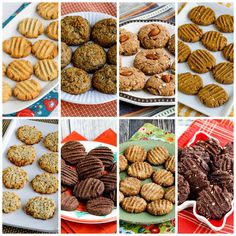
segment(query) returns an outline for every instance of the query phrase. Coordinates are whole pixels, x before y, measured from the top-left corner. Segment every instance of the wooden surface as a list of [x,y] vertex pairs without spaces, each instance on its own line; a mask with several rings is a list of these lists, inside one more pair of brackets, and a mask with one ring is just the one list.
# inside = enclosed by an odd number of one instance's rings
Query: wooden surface
[[119,137],[120,143],[122,143],[126,141],[141,127],[146,123],[150,123],[166,131],[173,132],[171,133],[175,133],[175,121],[172,119],[164,119],[154,120],[150,119],[146,120],[131,120],[127,119],[123,120],[124,119],[120,120],[120,125],[119,132],[120,136]]

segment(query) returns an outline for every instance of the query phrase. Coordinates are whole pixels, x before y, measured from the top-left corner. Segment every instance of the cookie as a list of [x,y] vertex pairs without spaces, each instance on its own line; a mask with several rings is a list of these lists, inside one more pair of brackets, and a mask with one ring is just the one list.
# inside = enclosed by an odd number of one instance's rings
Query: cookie
[[222,32],[229,33],[234,32],[234,17],[230,15],[222,15],[218,17],[215,22],[215,25],[218,30]]
[[164,187],[166,187],[170,186],[174,184],[174,177],[172,173],[171,172],[164,169],[160,169],[156,171],[153,174],[152,178],[155,183]]
[[43,142],[45,147],[51,151],[53,152],[57,152],[58,150],[58,131],[50,133],[44,138]]
[[3,192],[2,199],[2,212],[5,213],[10,213],[15,211],[19,209],[21,205],[21,200],[19,196],[13,192]]
[[212,157],[221,153],[222,149],[220,145],[219,141],[213,138],[209,138],[204,141],[202,140],[197,141],[197,144],[196,142],[195,146],[199,146],[205,149],[205,151],[207,151]]
[[129,177],[125,178],[126,179],[120,181],[120,185],[119,190],[126,196],[134,196],[138,194],[140,190],[141,186],[141,184],[140,180],[137,179],[132,177]]
[[170,158],[169,156],[165,163],[165,166],[166,170],[171,171],[169,172],[175,173],[175,157],[174,156],[170,156]]
[[24,186],[28,181],[28,176],[27,172],[23,169],[19,167],[15,166],[10,166],[6,168],[5,168],[2,173],[2,177],[3,183],[6,188],[13,189],[22,189]]
[[66,193],[62,193],[61,196],[61,210],[69,211],[73,211],[76,210],[79,205],[79,202],[75,196],[71,196]]
[[97,44],[91,42],[83,44],[81,47],[78,47],[73,54],[72,58],[72,62],[75,67],[82,69],[89,73],[93,73],[104,66],[106,62],[106,53],[104,49],[100,46]]
[[223,151],[222,149],[223,154],[227,154],[226,153],[233,157],[234,153],[234,142],[230,142],[228,143],[224,146]]
[[223,62],[218,64],[213,68],[212,73],[214,78],[218,83],[225,84],[232,84],[234,81],[234,64],[230,62]]
[[233,173],[233,167],[234,163],[233,159],[233,155],[227,154],[223,154],[219,155],[216,155],[212,157],[210,165],[212,170],[212,171],[223,170],[221,171],[226,171],[231,174]]
[[127,172],[129,176],[138,178],[139,179],[143,179],[141,180],[149,178],[152,174],[153,173],[153,169],[151,165],[146,162],[136,162],[132,164],[128,167],[128,168]]
[[234,43],[230,43],[230,44],[226,46],[223,50],[223,55],[225,58],[226,59],[231,62],[234,62]]
[[119,191],[119,205],[124,199],[124,194],[123,193]]
[[174,205],[175,203],[175,186],[171,186],[173,187],[168,188],[164,195],[164,198],[169,201],[173,203]]
[[196,24],[206,26],[214,23],[215,19],[216,19],[215,12],[210,8],[203,5],[202,5],[195,7],[191,9],[191,10],[188,14],[189,19]]
[[7,83],[3,81],[2,84],[2,99],[3,103],[7,102],[10,98],[12,94],[12,90],[10,85]]
[[203,31],[198,25],[190,23],[186,24],[184,24],[178,27],[178,37],[185,42],[195,42],[199,41],[202,37],[203,35]]
[[47,27],[45,32],[50,39],[55,40],[57,41],[58,39],[58,21],[54,21],[50,23]]
[[85,201],[91,199],[96,198],[102,195],[105,189],[104,183],[100,180],[92,178],[87,178],[87,179],[79,181],[74,187],[73,191],[73,195],[76,196],[77,199],[81,201]]
[[33,66],[30,61],[24,60],[13,60],[8,66],[6,71],[6,75],[11,79],[18,82],[21,81],[23,81],[29,79],[33,73]]
[[38,161],[38,163],[41,169],[50,173],[58,173],[58,153],[54,152],[49,152],[51,153],[46,153],[42,155]]
[[50,20],[57,19],[58,17],[58,3],[54,2],[42,2],[38,4],[36,10],[39,15],[46,20]]
[[146,201],[142,198],[136,196],[133,196],[129,197],[125,197],[123,201],[121,203],[122,208],[126,211],[132,213],[140,213],[144,211],[145,211],[147,205]]
[[146,183],[142,185],[141,189],[140,194],[147,202],[152,201],[163,198],[165,192],[164,190],[161,186],[154,183]]
[[198,94],[199,90],[203,87],[203,81],[201,77],[199,75],[190,73],[191,72],[185,72],[187,73],[182,73],[178,75],[178,90],[183,93],[189,95],[193,95]]
[[112,45],[114,46],[110,47],[107,53],[107,59],[109,64],[113,65],[117,65],[117,45]]
[[6,66],[3,62],[2,64],[2,76],[5,76],[6,74]]
[[173,34],[170,38],[167,44],[167,48],[171,54],[175,55],[175,34]]
[[58,79],[58,67],[57,62],[52,59],[45,59],[37,62],[34,66],[34,72],[35,74],[40,80],[45,81],[51,81],[56,79],[57,77]]
[[123,171],[125,171],[126,170],[128,166],[128,162],[125,156],[123,155],[119,155],[119,168],[120,172]]
[[189,46],[181,41],[178,41],[178,62],[181,63],[186,62],[188,58],[191,53],[191,50]]
[[18,139],[26,144],[30,144],[29,145],[35,144],[41,141],[42,137],[42,132],[39,130],[34,126],[25,125],[20,127],[19,127],[17,131],[17,135]]
[[24,37],[29,38],[37,38],[44,32],[44,28],[43,24],[39,19],[35,18],[24,18],[18,25],[18,32],[24,36]]
[[70,166],[65,164],[61,166],[61,183],[66,186],[71,187],[73,187],[78,181],[78,175],[76,170]]
[[220,33],[216,31],[209,31],[205,33],[204,33],[202,38],[201,41],[204,46],[209,50],[212,51],[220,51],[224,49],[224,48],[227,44],[227,38]]
[[157,146],[154,148],[149,150],[147,154],[147,158],[148,162],[152,164],[153,165],[161,165],[166,161],[169,156],[169,152],[168,151],[165,147],[161,146]]
[[3,41],[3,46],[2,44],[3,50],[3,51],[11,56],[11,57],[16,58],[20,58],[27,57],[31,52],[32,47],[32,43],[30,41],[23,37],[17,36],[15,36]]
[[92,199],[88,201],[86,205],[86,210],[87,208],[88,213],[93,214],[91,215],[103,216],[107,215],[111,213],[114,206],[114,204],[112,200],[108,198],[102,197],[97,197],[99,198]]
[[100,92],[107,94],[116,94],[117,92],[117,76],[116,78],[117,71],[117,67],[114,65],[105,65],[104,67],[95,72],[92,78],[92,84],[94,88]]
[[142,90],[145,86],[145,82],[146,78],[144,73],[141,71],[133,67],[122,67],[120,68],[119,83],[119,90],[122,91],[135,91]]
[[57,192],[58,188],[58,181],[56,176],[52,174],[46,172],[35,176],[31,182],[33,190],[38,193],[45,194],[51,194]]
[[139,51],[140,47],[140,42],[138,39],[137,35],[135,34],[134,33],[122,28],[120,28],[119,37],[119,51],[120,55],[123,55],[130,56],[135,54]]
[[104,174],[100,179],[104,184],[105,188],[104,192],[108,192],[108,193],[116,189],[117,183],[116,185],[117,181],[117,177],[116,173],[107,173],[109,174]]
[[41,91],[41,87],[39,83],[36,81],[32,79],[30,80],[29,80],[18,82],[13,90],[13,93],[15,97],[19,100],[27,101],[32,100],[37,97],[38,97]]
[[178,174],[178,205],[180,205],[186,201],[187,200],[190,193],[190,187],[188,182],[182,175]]
[[173,61],[173,63],[171,65],[170,69],[172,74],[175,75],[175,61]]
[[62,42],[61,43],[61,68],[63,68],[67,66],[71,62],[72,54],[72,50],[69,46],[68,47],[66,43]]
[[166,214],[170,213],[173,208],[173,204],[169,201],[165,199],[159,199],[157,200],[150,202],[152,203],[147,204],[147,209],[148,213],[149,213],[156,216],[166,215]]
[[61,21],[61,41],[67,44],[67,45],[76,46],[80,45],[89,41],[90,37],[90,26],[88,20],[80,16],[65,16]]
[[216,107],[218,107],[224,104],[228,101],[229,97],[226,91],[221,87],[215,84],[208,84],[208,85],[204,87],[199,91],[198,96],[199,100],[206,106],[211,108]]
[[34,43],[32,47],[32,53],[36,58],[40,60],[47,59],[52,59],[56,57],[58,53],[57,45],[52,42],[53,41],[48,40],[44,39],[46,40],[39,40]]
[[89,76],[84,70],[76,68],[77,67],[68,67],[70,68],[65,68],[61,73],[61,88],[64,92],[75,95],[82,94],[86,92],[91,88],[92,84],[91,80]]
[[134,63],[134,67],[135,67],[143,72],[144,74],[149,75],[159,74],[163,72],[169,68],[170,66],[170,58],[168,54],[166,53],[164,49],[159,49],[154,49],[144,50],[140,52],[135,56]]
[[158,48],[162,48],[165,47],[169,40],[170,36],[168,29],[163,25],[159,24],[147,24],[140,28],[139,32],[138,33],[138,37],[143,48],[150,49]]
[[51,199],[46,197],[36,196],[38,197],[34,197],[28,200],[25,206],[25,211],[27,215],[30,215],[35,218],[38,219],[46,220],[52,218],[56,210],[56,206],[55,202]]
[[84,147],[80,142],[74,141],[69,141],[64,144],[61,149],[61,156],[66,162],[67,163],[71,165],[76,165],[81,159],[85,158],[85,157],[87,154]]
[[116,20],[112,18],[107,18],[109,19],[103,19],[97,22],[93,27],[91,35],[92,35],[93,41],[103,47],[107,48],[112,46],[116,43],[117,33],[117,26]]
[[175,76],[172,74],[157,74],[151,77],[150,77],[146,83],[145,87],[151,94],[159,96],[173,96],[175,93]]
[[191,54],[188,58],[188,64],[191,70],[195,72],[200,74],[205,73],[211,70],[212,70],[216,63],[216,61],[214,57],[210,52],[206,50],[199,49],[195,51],[191,53]]
[[115,189],[109,193],[108,196],[113,202],[116,207],[117,205],[117,190]]
[[31,165],[34,161],[36,157],[36,152],[34,147],[29,145],[14,145],[10,147],[7,152],[7,156],[9,160],[10,161],[17,166],[22,166]]
[[132,145],[130,146],[125,150],[124,154],[128,161],[133,163],[136,162],[142,162],[146,159],[147,153],[147,152],[143,147],[136,145]]

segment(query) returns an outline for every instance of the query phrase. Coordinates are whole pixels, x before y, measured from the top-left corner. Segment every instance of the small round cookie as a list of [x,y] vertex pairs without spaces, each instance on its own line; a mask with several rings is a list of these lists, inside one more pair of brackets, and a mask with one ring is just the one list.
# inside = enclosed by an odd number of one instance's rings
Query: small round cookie
[[230,43],[230,44],[226,46],[223,50],[223,55],[225,58],[226,59],[231,62],[234,62],[234,43]]
[[164,147],[160,146],[156,146],[155,148],[149,150],[147,154],[147,158],[148,162],[152,164],[153,165],[161,165],[166,161],[169,156],[169,154],[168,150]]
[[154,49],[144,50],[140,52],[135,56],[134,63],[134,67],[135,67],[143,72],[147,75],[150,75],[159,74],[163,72],[169,68],[170,66],[170,58],[168,54],[166,53],[164,49],[160,48],[158,49]]
[[86,206],[87,212],[93,215],[99,216],[103,216],[107,215],[111,213],[114,206],[114,204],[112,200],[108,198],[102,197],[97,197],[99,198],[92,199],[87,202]]
[[128,168],[127,172],[129,176],[134,177],[140,179],[145,179],[149,178],[152,174],[153,173],[153,169],[151,165],[146,162],[136,162],[132,164],[128,167]]
[[141,188],[141,184],[140,180],[139,180],[136,178],[130,177],[129,177],[125,178],[126,179],[120,181],[119,190],[126,196],[134,196],[138,194],[139,194],[139,192]]
[[117,37],[117,26],[116,19],[110,18],[106,19],[103,19],[97,22],[93,27],[91,35],[92,35],[93,41],[103,47],[107,48],[112,46],[116,43]]
[[188,182],[182,175],[178,174],[178,205],[180,205],[187,200],[190,193],[190,187]]
[[173,187],[168,188],[164,195],[164,198],[169,201],[173,203],[174,205],[175,203],[175,186],[171,186]]
[[234,32],[234,17],[230,15],[222,15],[218,17],[215,22],[215,25],[218,30],[222,32],[229,33]]
[[61,194],[61,210],[69,211],[73,211],[76,210],[79,205],[79,202],[75,196],[71,196],[64,192],[64,193]]
[[35,218],[38,219],[46,220],[52,218],[56,210],[56,206],[55,202],[51,199],[46,197],[36,196],[38,197],[34,197],[28,200],[25,206],[25,210],[26,214],[30,215]]
[[218,83],[225,84],[232,84],[234,81],[234,64],[230,62],[223,62],[218,64],[213,68],[212,73],[214,78]]
[[120,154],[119,157],[119,168],[120,172],[123,171],[125,171],[126,170],[128,166],[128,162],[125,156]]
[[116,77],[117,71],[117,67],[114,65],[105,65],[105,66],[94,73],[92,79],[92,84],[95,89],[102,93],[109,94],[116,94],[117,92],[117,75]]
[[188,58],[191,53],[191,50],[189,46],[181,41],[178,41],[178,62],[181,63],[186,62]]
[[155,183],[162,186],[166,187],[170,186],[174,184],[174,177],[172,173],[171,172],[164,169],[160,169],[156,171],[153,174],[152,178]]
[[8,78],[13,79],[11,80],[17,81],[17,82],[26,80],[30,78],[33,73],[33,66],[31,62],[26,60],[22,60],[23,59],[19,60],[14,60],[8,65],[6,73]]
[[190,73],[191,72],[185,72],[187,73],[182,73],[178,75],[178,90],[183,93],[189,95],[193,95],[197,94],[202,87],[203,87],[203,83],[202,79],[199,75]]
[[120,68],[119,85],[119,90],[122,91],[133,91],[142,90],[145,86],[145,82],[146,78],[144,73],[138,69],[137,69],[134,67],[122,67]]
[[119,193],[119,205],[124,199],[124,195],[120,190]]
[[205,106],[213,108],[214,107],[218,107],[224,104],[228,101],[229,97],[227,93],[224,88],[221,87],[216,84],[208,84],[199,91],[198,96],[199,99]]
[[73,54],[72,58],[72,62],[75,67],[82,69],[89,73],[92,73],[100,69],[105,65],[106,61],[106,53],[104,49],[100,46],[97,44],[90,42],[89,43],[83,44],[81,47],[77,48]]
[[184,24],[178,27],[178,35],[180,39],[181,39],[185,42],[195,42],[199,41],[202,37],[203,35],[203,31],[198,25],[194,24]]
[[2,84],[2,99],[3,103],[7,102],[10,98],[12,94],[12,90],[10,85],[6,82],[3,81]]
[[138,162],[143,162],[146,158],[147,154],[146,150],[142,147],[137,145],[131,145],[133,146],[129,146],[125,151],[124,154],[128,161],[133,162],[131,163]]
[[151,77],[150,77],[146,83],[145,88],[152,94],[159,96],[173,96],[175,93],[175,76],[172,74],[157,74]]
[[42,155],[38,161],[38,163],[41,169],[50,173],[58,173],[58,153],[54,152],[49,152],[51,153],[46,153]]
[[70,64],[72,56],[72,50],[66,43],[62,42],[61,43],[61,68],[63,68]]
[[191,53],[191,54],[188,58],[188,64],[191,70],[195,72],[200,74],[208,72],[210,70],[212,70],[216,63],[216,61],[214,57],[210,52],[206,50],[199,49],[195,51]]
[[58,188],[58,181],[56,176],[52,174],[46,172],[35,176],[31,182],[33,190],[38,193],[45,194],[51,194],[57,192]]
[[107,55],[108,63],[112,65],[117,65],[117,46],[116,44],[111,47],[109,49],[107,53]]
[[138,33],[138,37],[141,43],[142,47],[148,49],[161,48],[165,47],[168,42],[170,35],[168,30],[165,26],[158,24],[148,24],[142,27],[141,27]]
[[170,38],[167,44],[167,48],[171,54],[175,55],[175,34],[173,34]]
[[19,127],[16,134],[17,134],[17,138],[21,141],[28,145],[32,145],[40,142],[43,136],[41,131],[39,130],[34,126],[25,125],[20,127]]
[[50,20],[57,19],[58,17],[58,3],[54,2],[42,2],[38,4],[36,10],[39,15],[46,20]]
[[45,147],[49,149],[50,151],[54,152],[58,152],[58,131],[50,133],[45,137],[43,142]]
[[196,24],[206,26],[214,23],[215,19],[216,19],[215,12],[210,8],[203,5],[202,5],[195,7],[191,9],[191,10],[188,14],[189,19]]
[[[7,152],[7,156],[9,160],[10,161],[17,166],[22,166],[31,165],[34,161],[36,157],[36,152],[34,147],[29,145],[14,145],[10,147]],[[23,137],[22,138],[23,140]],[[37,140],[38,142],[38,139]]]
[[2,212],[5,213],[10,213],[15,211],[19,209],[21,205],[21,200],[19,196],[13,192],[3,192],[2,201]]
[[220,33],[216,31],[209,31],[205,33],[204,33],[202,38],[201,41],[204,46],[209,50],[212,51],[220,51],[224,49],[224,48],[227,44],[227,38]]
[[165,163],[165,166],[166,170],[171,171],[169,172],[175,173],[175,157],[174,156],[170,156],[170,158],[169,156]]
[[164,190],[161,186],[154,183],[146,183],[142,185],[141,189],[140,194],[145,200],[149,202],[150,201],[152,201],[163,198],[165,192]]
[[165,199],[160,199],[156,200],[151,202],[152,203],[147,204],[147,211],[151,214],[157,216],[165,215],[169,213],[170,213],[173,208],[173,204],[169,201]]
[[2,64],[2,76],[5,76],[6,74],[6,66],[3,62]]
[[15,166],[9,166],[3,170],[2,177],[3,183],[6,188],[13,189],[22,189],[24,186],[28,181],[28,173],[23,169],[19,167]]
[[107,173],[109,174],[104,174],[100,179],[104,184],[105,188],[104,192],[107,193],[109,193],[116,189],[117,183],[117,174],[115,173]]
[[61,183],[66,186],[71,187],[73,187],[78,181],[78,175],[76,170],[70,166],[65,164],[61,163]]
[[65,16],[61,21],[61,41],[67,44],[67,45],[76,46],[80,45],[89,41],[90,37],[90,26],[88,20],[80,16]]
[[19,33],[23,35],[24,37],[29,38],[37,38],[44,32],[44,28],[43,24],[39,19],[35,18],[24,18],[18,25],[18,29]]
[[58,39],[58,21],[54,21],[50,23],[47,27],[45,32],[50,39],[57,41]]
[[132,213],[140,213],[145,211],[147,205],[146,201],[142,198],[136,196],[132,196],[130,197],[125,197],[123,201],[121,203],[122,208],[126,211]]

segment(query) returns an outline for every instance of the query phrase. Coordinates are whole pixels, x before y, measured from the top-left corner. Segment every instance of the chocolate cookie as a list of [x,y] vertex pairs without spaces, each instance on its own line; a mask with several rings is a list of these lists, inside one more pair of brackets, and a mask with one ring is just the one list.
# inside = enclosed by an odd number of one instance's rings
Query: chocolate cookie
[[220,145],[219,141],[213,138],[208,138],[208,139],[204,141],[200,140],[195,144],[195,146],[199,146],[205,149],[205,151],[209,153],[212,157],[221,153],[222,149]]
[[182,175],[178,174],[178,205],[180,205],[186,201],[187,200],[190,193],[190,187],[188,182]]
[[225,84],[232,84],[234,81],[234,64],[230,62],[223,62],[218,64],[213,68],[212,73],[214,78],[218,83]]
[[234,162],[233,158],[234,157],[229,154],[220,154],[222,155],[218,155],[212,156],[210,165],[213,172],[214,171],[220,170],[224,171],[228,171],[227,172],[232,174],[234,170],[233,169]]
[[117,205],[117,191],[115,188],[114,190],[109,193],[108,192],[108,197],[113,201],[115,206]]
[[223,55],[225,58],[226,59],[231,62],[234,62],[234,43],[231,43],[225,47],[223,51]]
[[78,181],[78,175],[75,169],[71,167],[68,165],[62,165],[61,168],[61,183],[66,186],[73,187]]
[[186,61],[191,53],[191,50],[189,46],[181,41],[178,41],[178,62],[181,63]]
[[215,24],[216,27],[219,31],[228,33],[233,32],[234,32],[234,17],[230,15],[222,15],[220,16],[216,19]]
[[62,193],[61,196],[61,210],[69,211],[73,211],[76,210],[79,205],[79,203],[76,197],[68,195],[67,193]]
[[99,179],[104,183],[105,189],[104,191],[106,192],[110,192],[114,190],[115,190],[115,189],[117,185],[116,182],[117,184],[117,177],[116,173],[109,173],[104,175]]
[[233,159],[234,151],[234,142],[230,142],[228,143],[224,146],[224,147],[222,151],[225,155],[226,153],[232,156]]
[[195,42],[199,41],[202,37],[203,35],[203,31],[198,25],[194,24],[185,24],[178,27],[178,37],[184,41],[187,42]]

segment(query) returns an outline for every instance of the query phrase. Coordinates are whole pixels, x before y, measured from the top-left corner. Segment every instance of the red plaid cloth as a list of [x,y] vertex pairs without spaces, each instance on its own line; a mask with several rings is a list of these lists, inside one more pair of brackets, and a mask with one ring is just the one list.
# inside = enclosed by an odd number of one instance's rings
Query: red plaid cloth
[[[76,116],[83,117],[96,117],[94,116],[100,117],[104,116],[105,117],[117,116],[117,101],[114,101],[102,104],[94,105],[80,105],[61,101],[61,116],[66,117],[70,116],[72,117]],[[61,14],[64,15],[75,12],[99,12],[109,14],[113,16],[116,16],[116,4],[114,3],[89,3],[91,2],[83,3],[78,3],[71,2],[67,3],[62,3],[61,6]]]
[[[234,126],[233,121],[229,120],[208,120],[210,119],[204,120],[198,120],[194,121],[186,131],[182,134],[178,140],[178,146],[182,148],[186,146],[187,144],[192,138],[197,131],[203,131],[213,137],[218,139],[221,145],[224,146],[225,144],[234,140],[233,129],[234,131]],[[215,232],[208,228],[205,224],[200,222],[196,219],[192,213],[192,208],[187,210],[183,210],[178,213],[178,233],[205,234],[232,234],[234,231],[234,219],[233,212],[227,219],[225,227],[220,231]]]

